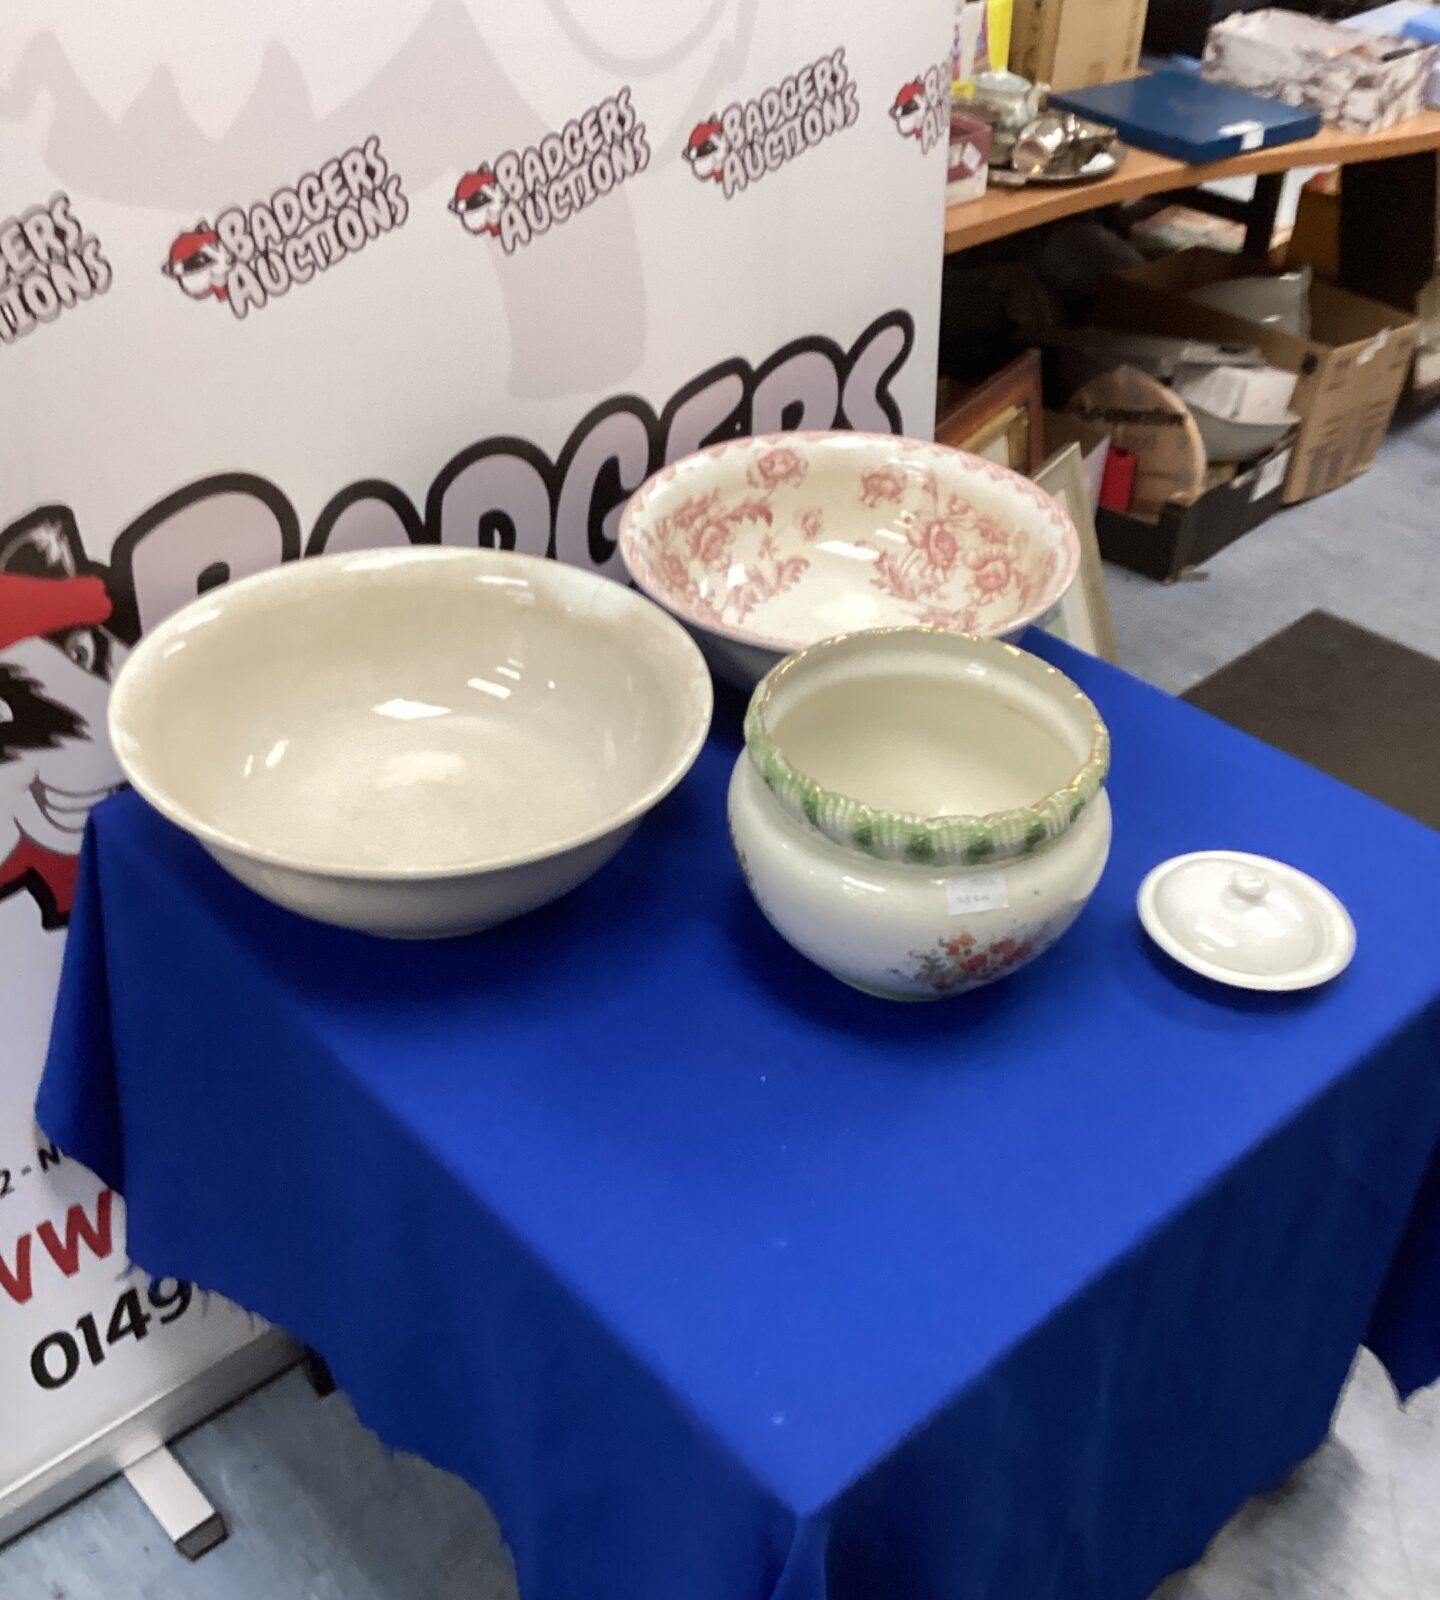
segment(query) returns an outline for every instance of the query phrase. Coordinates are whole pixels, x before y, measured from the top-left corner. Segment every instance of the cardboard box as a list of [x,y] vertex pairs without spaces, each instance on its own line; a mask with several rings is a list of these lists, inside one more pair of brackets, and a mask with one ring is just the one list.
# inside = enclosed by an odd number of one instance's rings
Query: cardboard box
[[[1340,194],[1314,193],[1308,184],[1302,192],[1296,225],[1286,246],[1285,261],[1289,268],[1309,264],[1317,274],[1336,281],[1340,276]],[[1409,404],[1428,404],[1440,395],[1440,275],[1430,275],[1410,295],[1397,287],[1392,292],[1399,309],[1412,311],[1418,323],[1418,339],[1405,398]],[[1419,219],[1413,212],[1397,211],[1396,224],[1418,229]],[[1395,263],[1394,255],[1380,260],[1382,269]],[[1377,286],[1373,293],[1386,294],[1388,290]],[[1385,248],[1376,240],[1376,251]],[[1338,180],[1339,170],[1329,176]]]
[[1340,276],[1340,168],[1314,175],[1306,182],[1300,193],[1295,222],[1285,248],[1284,258],[1287,269],[1293,270],[1308,264],[1317,276],[1333,282]]
[[1311,337],[1304,339],[1278,332],[1187,299],[1187,291],[1226,278],[1254,275],[1256,261],[1204,248],[1174,254],[1104,281],[1097,300],[1095,318],[1112,327],[1253,343],[1273,363],[1299,377],[1291,405],[1301,419],[1284,489],[1284,503],[1293,503],[1335,488],[1367,470],[1372,464],[1405,384],[1419,334],[1415,317],[1318,280],[1311,285]]
[[1096,515],[1097,536],[1103,558],[1160,581],[1173,581],[1262,524],[1283,502],[1283,487],[1292,451],[1287,444],[1224,483],[1210,489],[1190,504],[1171,503],[1163,507],[1157,520],[1150,520],[1100,507]]
[[1010,69],[1057,90],[1074,89],[1134,76],[1138,69],[1147,11],[1147,0],[1014,0],[1010,58]]

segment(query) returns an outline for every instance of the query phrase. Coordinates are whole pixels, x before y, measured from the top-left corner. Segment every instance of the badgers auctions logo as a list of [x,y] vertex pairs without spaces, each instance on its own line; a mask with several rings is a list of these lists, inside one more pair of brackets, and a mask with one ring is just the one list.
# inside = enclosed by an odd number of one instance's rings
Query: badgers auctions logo
[[720,183],[727,199],[829,137],[853,125],[859,114],[858,95],[841,46],[749,100],[732,102],[721,112],[697,123],[682,154],[698,180]]
[[248,209],[234,205],[219,215],[213,226],[203,221],[175,236],[162,269],[192,300],[215,298],[240,319],[314,277],[406,221],[409,206],[399,179],[381,154],[379,138],[374,136],[354,147]]
[[922,78],[913,79],[902,85],[891,105],[889,113],[900,136],[918,141],[920,150],[927,153],[936,143],[948,138],[950,98],[948,62],[944,66],[927,68]]
[[573,217],[584,208],[647,168],[651,156],[645,128],[633,107],[628,86],[522,151],[511,150],[461,175],[448,206],[468,232],[498,239],[506,255]]
[[69,198],[61,192],[47,202],[0,222],[0,344],[9,344],[33,331],[37,325],[54,322],[61,312],[108,290],[113,276],[98,239],[86,233],[71,211]]

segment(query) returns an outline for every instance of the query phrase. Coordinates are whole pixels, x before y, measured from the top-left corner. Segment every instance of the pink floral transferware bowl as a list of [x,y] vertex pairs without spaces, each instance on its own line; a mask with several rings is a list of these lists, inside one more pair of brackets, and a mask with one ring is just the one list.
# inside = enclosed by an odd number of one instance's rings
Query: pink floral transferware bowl
[[976,456],[939,445],[894,436],[841,432],[797,432],[726,441],[671,464],[649,479],[629,501],[619,523],[622,556],[638,587],[693,628],[715,671],[742,688],[752,688],[783,656],[830,636],[883,627],[923,624],[977,636],[1011,638],[1054,607],[1075,577],[1080,559],[1079,535],[1057,503],[1025,477]]

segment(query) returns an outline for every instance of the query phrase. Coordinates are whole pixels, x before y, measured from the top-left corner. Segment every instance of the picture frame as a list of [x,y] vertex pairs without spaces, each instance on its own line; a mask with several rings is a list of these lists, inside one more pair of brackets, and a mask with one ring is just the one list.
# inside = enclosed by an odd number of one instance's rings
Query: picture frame
[[1070,441],[1054,453],[1032,475],[1036,484],[1055,499],[1071,520],[1080,536],[1081,562],[1077,577],[1053,613],[1039,625],[1054,635],[1109,662],[1116,662],[1116,639],[1080,445]]
[[998,373],[948,406],[936,421],[935,442],[967,451],[1034,478],[1045,459],[1040,355],[1030,349]]

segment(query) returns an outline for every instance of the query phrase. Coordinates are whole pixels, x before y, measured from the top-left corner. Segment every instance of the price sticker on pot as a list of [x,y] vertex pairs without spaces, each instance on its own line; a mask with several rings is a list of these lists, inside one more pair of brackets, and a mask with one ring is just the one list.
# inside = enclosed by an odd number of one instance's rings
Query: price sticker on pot
[[945,886],[948,914],[956,915],[1008,908],[1009,903],[1007,882],[1003,873],[992,873],[945,881]]

